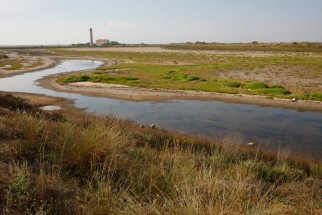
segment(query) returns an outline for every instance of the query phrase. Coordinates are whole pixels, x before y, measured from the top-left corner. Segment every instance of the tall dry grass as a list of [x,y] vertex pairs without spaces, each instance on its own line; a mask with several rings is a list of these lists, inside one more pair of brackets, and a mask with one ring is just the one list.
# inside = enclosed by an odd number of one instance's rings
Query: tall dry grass
[[281,153],[277,157],[258,151],[245,150],[238,147],[239,137],[232,134],[217,142],[209,142],[158,130],[140,129],[131,123],[113,118],[73,112],[61,112],[59,117],[55,114],[33,111],[11,110],[0,108],[0,194],[0,209],[3,214],[321,214],[322,208],[321,185],[322,172],[321,163],[295,162],[288,158],[287,153]]

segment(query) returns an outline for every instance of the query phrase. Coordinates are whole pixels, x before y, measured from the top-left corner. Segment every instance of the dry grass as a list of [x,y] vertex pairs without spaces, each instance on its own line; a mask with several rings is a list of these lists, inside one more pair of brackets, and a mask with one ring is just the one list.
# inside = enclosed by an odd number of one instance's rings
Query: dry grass
[[[142,129],[136,125],[113,118],[73,112],[62,112],[54,114],[43,113],[31,108],[24,110],[11,110],[0,108],[0,211],[4,214],[322,214],[322,199],[321,195],[322,177],[321,163],[289,159],[286,151],[277,156],[252,149],[243,149],[238,147],[239,137],[232,134],[216,143],[158,130]],[[14,97],[1,97],[2,104],[13,101]]]
[[251,43],[202,43],[204,42],[189,43],[171,44],[162,46],[165,48],[171,49],[188,50],[213,50],[234,51],[263,51],[286,52],[305,52],[322,53],[322,43],[300,42],[286,43],[280,42],[282,43],[259,43],[255,41]]

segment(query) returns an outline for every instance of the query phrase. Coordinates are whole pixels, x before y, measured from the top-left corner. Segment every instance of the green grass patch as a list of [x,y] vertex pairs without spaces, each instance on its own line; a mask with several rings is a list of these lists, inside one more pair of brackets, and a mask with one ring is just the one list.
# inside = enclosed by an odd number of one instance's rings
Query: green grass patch
[[125,84],[133,81],[137,81],[140,80],[136,77],[130,76],[112,76],[105,74],[90,74],[88,75],[69,75],[67,76],[61,77],[56,81],[59,83],[66,83],[81,82],[85,82],[104,83],[121,83]]
[[253,94],[263,95],[270,96],[274,96],[279,97],[291,94],[291,92],[280,85],[274,85],[268,86],[270,85],[260,82],[247,82],[242,86],[243,88],[243,89],[247,90],[246,93]]
[[185,74],[174,71],[168,71],[170,72],[165,72],[165,74],[163,74],[162,73],[161,78],[166,80],[181,81],[196,81],[201,79],[201,78],[196,76],[190,75]]
[[270,88],[279,89],[286,89],[281,85],[271,85]]
[[287,97],[288,98],[295,98],[299,100],[307,100],[322,101],[322,92],[309,92],[307,93],[300,94],[298,93],[292,94]]
[[261,82],[252,82],[250,83],[245,83],[243,86],[243,88],[248,89],[266,89],[270,87],[266,84]]
[[270,86],[261,82],[251,82],[217,79],[219,78],[207,80],[208,76],[196,76],[194,70],[204,69],[199,66],[187,66],[143,65],[133,65],[129,67],[125,64],[104,68],[100,68],[91,74],[71,75],[61,77],[56,81],[59,83],[86,82],[86,81],[98,83],[108,83],[121,84],[138,87],[149,88],[177,89],[182,90],[191,90],[235,94],[240,93],[255,94],[280,97],[292,93],[280,85],[272,85]]
[[276,184],[280,184],[291,181],[298,180],[305,177],[305,175],[304,171],[300,171],[299,169],[295,169],[288,167],[290,166],[286,163],[277,163],[275,166],[271,167],[265,166],[267,165],[262,165],[258,167],[258,177],[259,177],[263,180],[269,182],[275,182]]
[[242,84],[242,83],[235,81],[226,81],[225,84],[226,87],[237,88],[239,88]]
[[291,93],[291,92],[285,89],[277,88],[269,88],[265,89],[260,89],[255,91],[257,95],[258,94],[262,95],[275,96],[280,97],[282,95],[290,95]]
[[309,100],[313,100],[322,101],[322,92],[310,92],[312,93],[305,94]]
[[10,66],[9,68],[3,68],[6,70],[16,70],[22,68],[22,64],[16,61],[3,61],[5,62],[0,62],[0,67],[3,67],[7,65],[11,65]]

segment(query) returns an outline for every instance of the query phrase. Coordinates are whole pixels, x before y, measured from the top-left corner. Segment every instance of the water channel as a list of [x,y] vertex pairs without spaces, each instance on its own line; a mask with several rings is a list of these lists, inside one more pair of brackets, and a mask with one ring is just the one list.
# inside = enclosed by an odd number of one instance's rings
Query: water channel
[[170,100],[165,102],[153,101],[137,102],[105,98],[86,96],[74,93],[68,93],[58,92],[40,87],[37,80],[49,75],[89,69],[92,69],[100,66],[103,62],[87,60],[65,60],[53,68],[0,79],[0,91],[11,92],[20,92],[41,94],[69,99],[74,101],[76,107],[83,108],[87,111],[99,114],[111,114],[118,117],[135,121],[139,123],[147,125],[153,123],[157,125],[157,127],[209,138],[220,138],[226,135],[237,132],[239,133],[243,143],[255,141],[269,149],[276,150],[279,148],[286,148],[294,154],[320,159],[322,159],[322,113],[318,112],[304,111],[274,107],[264,107],[256,105],[229,103],[211,100],[207,101],[202,100]]

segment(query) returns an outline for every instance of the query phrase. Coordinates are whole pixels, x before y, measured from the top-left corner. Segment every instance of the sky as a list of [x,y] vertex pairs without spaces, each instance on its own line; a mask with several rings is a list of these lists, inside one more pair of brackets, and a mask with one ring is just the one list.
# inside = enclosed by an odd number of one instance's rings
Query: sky
[[94,40],[99,39],[107,39],[124,43],[139,43],[154,44],[184,42],[221,42],[225,43],[238,42],[296,42],[306,41],[315,42],[322,42],[322,0],[0,0],[0,45],[60,45],[82,43],[87,43],[90,39],[89,28],[93,29]]

